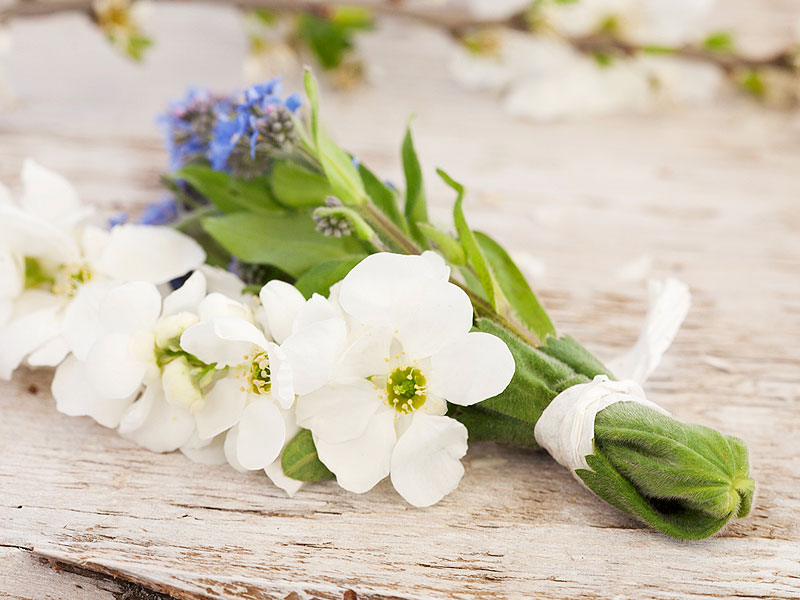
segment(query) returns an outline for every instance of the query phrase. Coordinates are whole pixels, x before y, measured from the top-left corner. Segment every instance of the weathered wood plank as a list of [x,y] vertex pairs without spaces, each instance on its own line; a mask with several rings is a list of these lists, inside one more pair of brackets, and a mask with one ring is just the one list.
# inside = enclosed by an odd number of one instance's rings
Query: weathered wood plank
[[[289,501],[263,477],[192,464],[179,455],[152,455],[86,419],[67,418],[54,409],[47,372],[24,372],[0,389],[0,597],[71,598],[85,576],[51,570],[38,557],[116,577],[180,598],[352,599],[357,598],[686,598],[695,597],[800,598],[800,293],[799,121],[732,100],[712,108],[676,111],[653,118],[619,118],[538,126],[511,121],[489,98],[463,93],[448,82],[445,66],[429,57],[446,49],[444,40],[428,31],[414,30],[418,42],[409,48],[406,26],[389,26],[384,35],[364,41],[374,61],[386,75],[356,96],[325,94],[324,112],[335,134],[365,161],[398,179],[397,146],[408,113],[415,112],[417,145],[426,164],[433,215],[448,223],[449,190],[434,181],[433,166],[442,166],[469,186],[468,216],[473,224],[502,238],[520,258],[561,330],[571,332],[607,358],[626,348],[635,338],[647,304],[643,278],[672,274],[690,283],[695,305],[675,345],[648,386],[648,394],[678,416],[742,436],[749,443],[759,491],[754,514],[707,541],[683,543],[656,534],[595,499],[545,455],[488,444],[472,445],[460,488],[437,507],[423,510],[408,508],[385,482],[367,495],[351,495],[330,484],[310,485]],[[232,13],[209,9],[187,14],[179,8],[158,10],[158,53],[146,71],[138,70],[108,54],[101,40],[83,35],[70,48],[76,65],[54,70],[52,60],[60,35],[85,33],[82,20],[67,18],[15,27],[18,44],[8,69],[21,97],[20,109],[0,116],[0,179],[13,182],[24,157],[31,155],[72,178],[87,201],[101,205],[101,216],[156,200],[163,157],[151,116],[191,79],[224,88],[235,86],[242,45]],[[106,579],[86,592],[86,598],[118,597],[125,589]],[[192,56],[184,56],[195,34],[208,42]],[[781,0],[782,22],[791,3]]]

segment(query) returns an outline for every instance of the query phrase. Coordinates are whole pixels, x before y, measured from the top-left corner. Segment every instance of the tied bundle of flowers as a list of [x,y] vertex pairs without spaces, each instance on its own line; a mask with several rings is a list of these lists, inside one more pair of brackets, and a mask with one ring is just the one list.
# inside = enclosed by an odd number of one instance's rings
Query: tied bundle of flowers
[[[658,290],[639,343],[623,358],[605,366],[570,336],[560,335],[507,251],[494,239],[470,228],[463,213],[464,188],[441,170],[439,174],[457,194],[453,210],[455,235],[434,226],[428,217],[422,172],[410,132],[403,141],[404,195],[337,146],[320,125],[316,81],[306,72],[309,122],[293,114],[299,106],[277,98],[277,83],[269,82],[227,99],[213,100],[227,108],[193,117],[213,95],[201,90],[190,94],[200,102],[180,114],[181,168],[166,179],[187,213],[175,226],[190,235],[172,234],[205,250],[206,265],[184,263],[180,274],[194,272],[174,292],[132,276],[107,284],[82,311],[85,335],[57,369],[52,389],[60,411],[88,415],[153,451],[180,450],[194,461],[229,464],[237,470],[262,470],[291,496],[306,482],[335,478],[342,488],[362,494],[387,477],[404,500],[420,508],[440,501],[460,484],[467,441],[490,440],[546,450],[597,496],[670,536],[691,539],[706,537],[749,511],[754,491],[744,442],[705,427],[680,423],[647,399],[641,387],[678,330],[690,304],[687,287],[671,279]],[[30,247],[8,248],[11,264],[27,264]],[[247,116],[230,135],[222,133],[242,114]],[[270,106],[284,106],[289,112],[266,110]],[[175,129],[168,143],[175,150]]]

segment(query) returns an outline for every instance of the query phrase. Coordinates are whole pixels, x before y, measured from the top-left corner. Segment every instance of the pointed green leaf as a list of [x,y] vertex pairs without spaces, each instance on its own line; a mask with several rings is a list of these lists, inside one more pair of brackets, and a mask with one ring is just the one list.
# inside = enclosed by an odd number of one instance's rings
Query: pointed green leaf
[[314,223],[309,214],[282,214],[270,216],[240,212],[203,219],[203,225],[207,232],[233,255],[246,262],[258,264],[267,264],[275,266],[293,277],[297,278],[316,265],[333,260],[366,255],[360,242],[351,236],[341,238],[327,237],[316,231]]
[[274,195],[279,202],[290,207],[301,207],[324,206],[326,197],[333,194],[333,190],[324,176],[288,161],[282,161],[275,164],[270,179]]
[[462,266],[466,264],[466,255],[460,243],[447,234],[426,223],[419,223],[417,224],[424,235],[437,246],[448,261],[457,266]]
[[329,471],[319,459],[310,430],[303,429],[292,438],[283,451],[281,459],[281,464],[283,471],[286,476],[296,480],[308,482],[328,480],[334,478],[334,474]]
[[487,298],[494,309],[502,314],[502,309],[507,305],[507,301],[504,297],[489,264],[465,218],[462,207],[464,195],[464,189],[462,185],[454,180],[441,169],[436,169],[439,176],[452,188],[456,191],[458,195],[453,210],[455,226],[462,246],[486,294]]
[[377,207],[396,225],[404,232],[408,234],[408,226],[404,217],[400,211],[395,193],[372,172],[362,164],[358,168],[367,193]]
[[295,286],[306,298],[310,298],[315,292],[327,297],[331,286],[345,277],[349,271],[363,259],[363,256],[357,255],[357,256],[329,261],[316,265],[309,270],[295,282]]
[[285,210],[276,201],[272,194],[267,177],[258,177],[250,179],[240,179],[223,172],[214,170],[209,167],[200,165],[188,165],[168,177],[174,181],[184,181],[224,212],[249,211],[261,213],[272,213]]
[[401,154],[406,186],[405,215],[408,222],[409,230],[414,240],[424,248],[427,248],[427,240],[417,224],[428,221],[427,207],[422,172],[418,157],[414,145],[410,127],[408,127],[403,141]]
[[517,266],[502,246],[487,235],[480,232],[473,233],[483,253],[487,260],[500,287],[511,307],[524,324],[534,332],[540,340],[544,340],[548,335],[555,335],[555,329],[548,315],[541,305]]

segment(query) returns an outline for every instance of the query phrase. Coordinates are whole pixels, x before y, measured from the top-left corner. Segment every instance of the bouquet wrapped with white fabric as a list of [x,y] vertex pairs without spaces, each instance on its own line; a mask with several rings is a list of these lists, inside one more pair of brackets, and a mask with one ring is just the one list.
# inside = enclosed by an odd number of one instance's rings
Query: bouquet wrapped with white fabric
[[181,451],[192,460],[266,472],[272,482],[293,496],[304,483],[334,478],[346,490],[363,494],[387,477],[405,501],[420,508],[437,503],[459,485],[468,441],[488,440],[545,449],[595,495],[666,534],[685,539],[705,538],[750,510],[754,492],[745,443],[702,426],[683,424],[646,398],[641,386],[673,339],[690,306],[688,288],[673,279],[656,286],[643,333],[632,351],[605,365],[570,336],[559,335],[523,275],[499,242],[470,228],[463,213],[464,188],[444,172],[438,174],[455,190],[454,234],[429,222],[422,173],[409,131],[403,143],[404,194],[336,145],[320,126],[316,82],[306,72],[307,122],[300,117],[300,96],[282,97],[276,80],[225,98],[195,88],[162,117],[173,171],[163,179],[172,196],[148,208],[137,224],[118,214],[107,229],[95,227],[68,181],[31,162],[25,165],[20,199],[0,188],[0,376],[8,379],[19,364],[56,367],[52,389],[59,410],[69,415],[87,415],[153,452]]

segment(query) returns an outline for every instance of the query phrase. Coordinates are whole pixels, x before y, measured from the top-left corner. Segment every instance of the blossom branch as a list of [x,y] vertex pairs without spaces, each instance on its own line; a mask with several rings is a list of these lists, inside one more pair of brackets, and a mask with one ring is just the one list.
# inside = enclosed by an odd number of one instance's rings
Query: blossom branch
[[[475,17],[465,12],[442,6],[420,8],[408,5],[402,0],[330,0],[326,2],[311,0],[181,0],[181,3],[210,4],[221,3],[234,6],[242,10],[264,10],[288,14],[310,13],[323,17],[328,15],[338,6],[344,5],[364,8],[379,16],[405,19],[443,30],[456,39],[461,40],[473,31],[498,28],[534,33],[529,17],[529,13],[522,11],[500,19],[484,19]],[[798,69],[796,52],[791,47],[763,57],[749,57],[730,51],[715,51],[696,44],[686,44],[674,47],[657,48],[657,51],[687,59],[715,64],[727,73],[765,68],[772,68],[794,72]],[[92,16],[94,2],[90,0],[18,0],[0,9],[0,22],[17,18],[41,16],[63,12],[83,12]],[[559,37],[578,50],[587,53],[609,53],[630,56],[654,50],[646,45],[634,43],[607,33],[573,36],[558,33]],[[162,2],[171,2],[176,0],[156,0]]]

